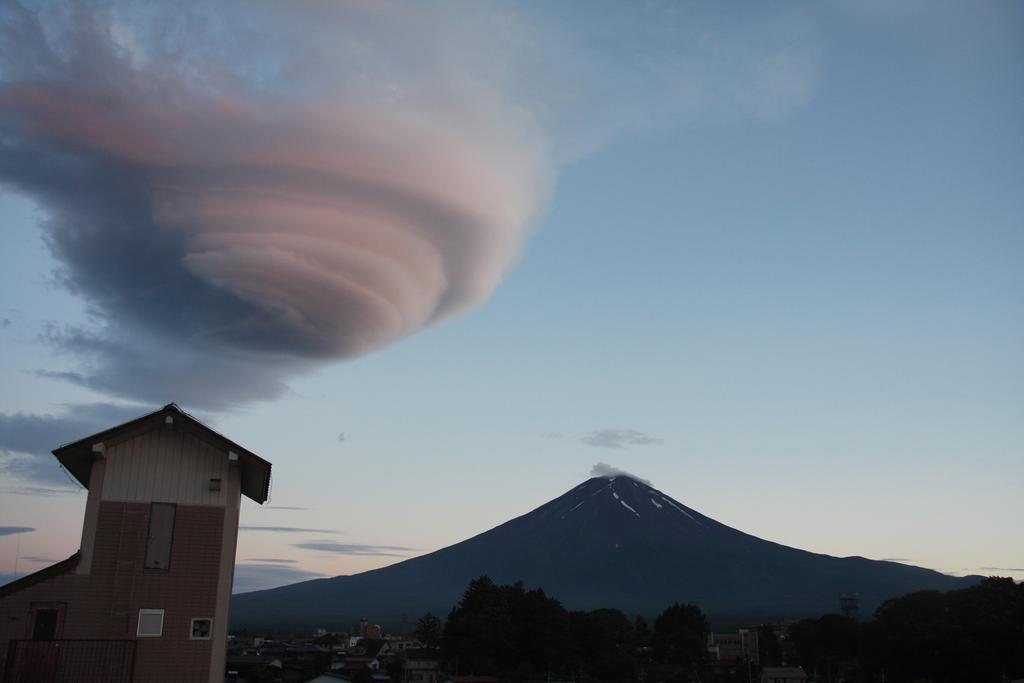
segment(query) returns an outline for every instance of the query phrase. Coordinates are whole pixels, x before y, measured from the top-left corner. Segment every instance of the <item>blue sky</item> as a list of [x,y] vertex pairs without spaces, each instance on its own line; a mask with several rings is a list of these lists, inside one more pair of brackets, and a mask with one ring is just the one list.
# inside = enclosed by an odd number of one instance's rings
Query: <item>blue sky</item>
[[[311,287],[297,304],[309,327],[290,327],[275,320],[238,337],[216,336],[239,308],[210,304],[219,288],[286,302],[303,273],[272,262],[264,279],[236,244],[221,245],[225,262],[154,253],[152,262],[175,269],[186,261],[205,286],[157,289],[168,316],[184,310],[192,327],[181,335],[130,305],[133,285],[145,291],[148,275],[85,259],[86,247],[133,243],[132,204],[101,210],[32,175],[11,144],[2,151],[0,210],[5,219],[0,290],[2,524],[36,531],[0,536],[0,571],[25,571],[75,552],[84,495],[64,492],[44,452],[93,424],[98,429],[173,400],[275,463],[272,507],[245,506],[242,524],[292,531],[242,530],[238,555],[247,586],[360,571],[462,540],[562,494],[602,461],[635,473],[704,514],[761,537],[819,552],[901,560],[950,572],[1024,576],[1024,553],[1015,539],[1024,501],[1024,268],[1024,10],[1014,3],[833,3],[818,5],[677,5],[436,5],[429,18],[342,4],[327,16],[307,5],[288,19],[264,61],[244,57],[244,38],[217,24],[248,8],[226,6],[221,18],[193,8],[227,48],[215,50],[199,36],[176,47],[209,58],[248,84],[232,96],[303,116],[305,101],[318,103],[308,129],[281,132],[281,155],[316,139],[341,144],[364,124],[350,113],[354,103],[381,113],[405,148],[354,146],[366,163],[394,164],[435,201],[430,208],[480,217],[470,228],[488,236],[477,253],[445,241],[448,313],[414,297],[395,300],[412,324],[365,340],[349,309],[318,302]],[[90,65],[110,62],[130,76],[168,68],[146,36],[166,19],[128,4],[106,20],[122,62],[99,49],[46,68],[5,61],[3,85],[62,83],[83,72],[82,100],[107,86]],[[141,139],[198,145],[195,159],[217,179],[193,191],[217,199],[234,179],[217,164],[239,153],[210,132],[219,109],[185,98],[181,139],[154,125],[141,89],[119,112]],[[26,112],[2,97],[0,124],[41,163],[82,146],[126,164],[121,151],[49,139],[17,119]],[[288,230],[307,230],[299,206],[273,206]],[[78,220],[97,227],[88,244],[53,226]],[[147,358],[135,367],[95,353],[97,346]],[[88,177],[102,198],[114,187],[97,164]],[[292,43],[310,67],[289,81]],[[255,34],[272,24],[263,7],[247,24]],[[388,202],[398,189],[380,185],[366,202]],[[169,228],[194,235],[186,214]],[[42,12],[39,25],[59,28],[61,19]],[[355,27],[373,39],[347,43]],[[291,176],[274,181],[306,192]]]

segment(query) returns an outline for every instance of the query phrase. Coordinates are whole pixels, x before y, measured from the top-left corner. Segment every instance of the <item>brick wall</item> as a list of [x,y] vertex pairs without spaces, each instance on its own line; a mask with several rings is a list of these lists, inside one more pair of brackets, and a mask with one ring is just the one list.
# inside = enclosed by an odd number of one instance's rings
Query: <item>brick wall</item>
[[190,640],[191,619],[214,617],[219,563],[222,550],[223,507],[178,505],[176,512],[170,567],[167,571],[143,570],[150,506],[145,503],[101,502],[91,576],[76,575],[74,568],[0,599],[0,657],[6,657],[8,640],[26,637],[31,602],[66,602],[62,639],[135,639],[139,608],[165,609],[163,636],[137,638],[135,680],[147,683],[208,681],[213,640]]

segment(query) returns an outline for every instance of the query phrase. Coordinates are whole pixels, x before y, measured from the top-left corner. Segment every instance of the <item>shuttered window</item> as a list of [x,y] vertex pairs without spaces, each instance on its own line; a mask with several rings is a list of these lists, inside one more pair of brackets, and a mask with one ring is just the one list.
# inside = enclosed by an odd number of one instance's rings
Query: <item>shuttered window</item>
[[167,503],[151,503],[149,530],[146,551],[145,568],[151,569],[168,570],[170,563],[176,505]]

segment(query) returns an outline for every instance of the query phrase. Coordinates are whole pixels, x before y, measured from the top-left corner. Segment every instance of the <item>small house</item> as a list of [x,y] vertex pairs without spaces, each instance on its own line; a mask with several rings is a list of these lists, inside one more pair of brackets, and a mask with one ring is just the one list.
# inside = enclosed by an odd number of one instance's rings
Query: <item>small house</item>
[[82,680],[149,683],[224,680],[228,624],[241,495],[263,504],[268,497],[272,464],[170,404],[157,411],[58,448],[52,452],[66,471],[88,490],[79,551],[68,559],[0,587],[0,659],[6,683]]

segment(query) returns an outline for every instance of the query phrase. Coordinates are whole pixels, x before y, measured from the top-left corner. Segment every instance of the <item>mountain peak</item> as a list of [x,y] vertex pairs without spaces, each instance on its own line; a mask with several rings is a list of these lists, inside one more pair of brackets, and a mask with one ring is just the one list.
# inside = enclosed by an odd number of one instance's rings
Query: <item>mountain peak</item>
[[261,619],[278,625],[336,625],[370,612],[382,619],[398,619],[423,612],[445,613],[456,602],[470,580],[485,574],[501,584],[522,580],[527,586],[540,586],[574,610],[613,607],[651,617],[673,601],[694,601],[714,617],[743,613],[753,619],[776,619],[815,615],[834,609],[841,592],[860,592],[862,610],[871,611],[885,599],[914,590],[947,590],[967,585],[969,581],[902,564],[816,554],[763,540],[729,527],[690,508],[643,481],[620,471],[596,475],[542,506],[460,543],[386,567],[350,576],[311,581],[235,597],[231,616],[236,626],[261,624]]
[[636,520],[647,517],[664,522],[663,515],[680,516],[678,521],[687,520],[683,523],[703,525],[706,518],[651,486],[646,482],[626,473],[611,473],[590,478],[551,503],[560,508],[562,520],[570,515],[596,515],[590,510],[601,510],[600,517],[612,513],[629,516]]
[[603,462],[598,462],[591,468],[591,475],[595,478],[603,477],[604,478],[611,478],[624,477],[638,482],[647,486],[651,486],[651,482],[626,471]]

